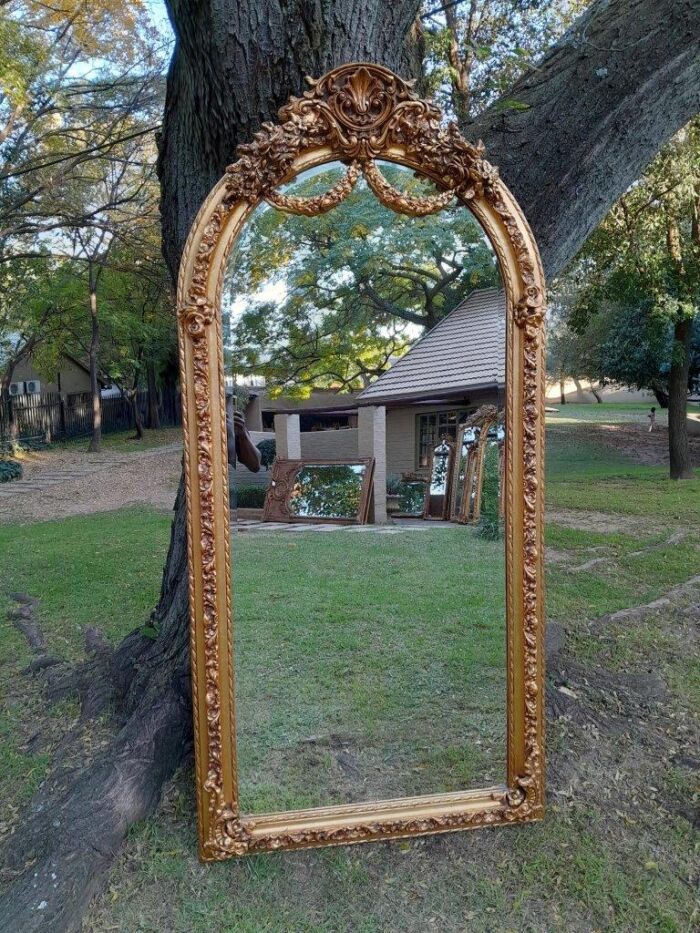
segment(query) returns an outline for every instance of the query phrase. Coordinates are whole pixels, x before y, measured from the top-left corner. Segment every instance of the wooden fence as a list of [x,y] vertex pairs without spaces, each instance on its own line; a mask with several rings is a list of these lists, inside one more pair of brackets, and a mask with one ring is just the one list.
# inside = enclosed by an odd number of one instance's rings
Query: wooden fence
[[[89,435],[92,430],[92,401],[89,393],[65,396],[55,393],[44,393],[40,395],[26,395],[13,397],[0,405],[0,444],[5,445],[10,441],[12,421],[16,424],[15,436],[25,440],[36,439],[48,442]],[[125,397],[102,398],[102,431],[106,433],[129,429],[135,427],[130,403]],[[159,411],[161,427],[174,426],[181,424],[180,395],[176,389],[170,388],[159,392]],[[148,399],[147,392],[138,392],[137,401],[141,412],[143,424],[147,424]]]

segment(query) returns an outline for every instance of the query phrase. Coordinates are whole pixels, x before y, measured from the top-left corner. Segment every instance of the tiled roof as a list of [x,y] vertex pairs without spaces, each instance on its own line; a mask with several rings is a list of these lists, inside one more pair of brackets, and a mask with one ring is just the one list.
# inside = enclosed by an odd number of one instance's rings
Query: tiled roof
[[340,392],[331,390],[313,389],[309,397],[304,399],[295,399],[282,395],[270,400],[264,391],[259,393],[262,412],[284,412],[292,410],[320,412],[326,410],[330,411],[353,407],[358,393],[350,392]]
[[474,291],[448,315],[414,344],[408,352],[357,397],[360,404],[409,399],[448,397],[465,391],[505,384],[505,295],[502,289],[488,288]]

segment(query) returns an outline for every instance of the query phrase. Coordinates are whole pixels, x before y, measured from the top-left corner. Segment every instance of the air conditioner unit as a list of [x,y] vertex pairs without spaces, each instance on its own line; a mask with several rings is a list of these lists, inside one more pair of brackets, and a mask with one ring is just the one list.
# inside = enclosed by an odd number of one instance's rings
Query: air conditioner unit
[[39,380],[26,380],[25,385],[26,393],[32,395],[36,394],[40,394],[41,388],[41,384]]
[[12,396],[18,396],[24,394],[24,382],[15,382],[11,383],[10,382],[9,393]]

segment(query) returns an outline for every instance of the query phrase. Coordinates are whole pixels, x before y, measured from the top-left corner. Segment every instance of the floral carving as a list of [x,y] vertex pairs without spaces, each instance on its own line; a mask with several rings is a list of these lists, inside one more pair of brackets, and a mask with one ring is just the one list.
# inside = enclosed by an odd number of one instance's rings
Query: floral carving
[[[250,144],[238,148],[239,160],[227,169],[224,184],[214,189],[196,220],[185,248],[178,292],[180,351],[185,435],[195,736],[198,792],[206,818],[200,824],[203,858],[217,859],[270,849],[343,843],[470,828],[540,817],[543,809],[542,510],[543,405],[542,398],[544,283],[536,247],[519,209],[485,156],[483,144],[465,141],[454,124],[444,125],[437,106],[416,96],[410,84],[379,65],[345,65],[310,83],[310,89],[281,108],[278,124],[265,124]],[[234,208],[256,204],[262,197],[284,210],[315,215],[338,205],[350,192],[362,170],[376,196],[393,209],[417,215],[426,208],[440,209],[454,197],[473,206],[475,215],[489,218],[489,230],[502,265],[513,323],[508,336],[518,360],[518,380],[509,403],[506,447],[512,450],[519,429],[521,462],[511,463],[505,489],[510,510],[521,516],[522,536],[509,548],[508,571],[514,592],[508,594],[509,638],[515,631],[522,650],[508,654],[509,743],[518,747],[509,787],[485,800],[482,807],[424,815],[433,798],[421,798],[400,818],[384,816],[380,805],[366,804],[360,820],[348,822],[342,815],[313,824],[312,810],[303,830],[290,823],[282,830],[264,831],[265,820],[241,816],[237,804],[232,700],[233,686],[224,671],[224,656],[231,657],[229,619],[220,619],[221,589],[229,585],[216,567],[228,569],[228,551],[220,552],[216,541],[228,541],[228,517],[213,493],[218,476],[226,470],[223,388],[212,397],[214,366],[221,366],[221,323],[217,308],[225,257],[245,218],[242,212],[237,226],[228,224]],[[317,150],[350,164],[346,175],[333,189],[316,198],[303,199],[280,194],[276,189],[294,176],[298,158]],[[388,184],[372,160],[397,158],[401,161],[431,177],[441,191],[437,196],[412,200]],[[521,684],[522,707],[516,711],[514,683]]]

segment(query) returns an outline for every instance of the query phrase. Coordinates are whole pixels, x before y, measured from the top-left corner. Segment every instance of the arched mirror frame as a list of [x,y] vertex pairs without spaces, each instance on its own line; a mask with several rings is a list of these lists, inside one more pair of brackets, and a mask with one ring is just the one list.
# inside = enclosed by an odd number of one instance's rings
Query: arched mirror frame
[[[544,796],[543,669],[543,347],[544,281],[536,243],[517,203],[484,156],[483,146],[465,141],[454,124],[445,125],[437,106],[414,95],[411,85],[381,66],[353,63],[331,71],[280,110],[280,123],[265,125],[208,195],[191,229],[181,263],[177,297],[187,496],[192,672],[200,858],[208,861],[260,851],[357,842],[449,831],[542,818]],[[376,195],[388,205],[399,196],[404,213],[411,213],[411,201],[384,184],[375,172],[374,158],[396,162],[432,178],[445,200],[450,194],[472,210],[496,250],[506,295],[507,423],[505,471],[507,730],[507,784],[477,790],[269,814],[241,815],[237,797],[229,527],[224,385],[220,300],[226,260],[247,219],[263,198],[279,205],[277,189],[303,171],[335,160],[351,165],[346,180],[310,205],[316,214],[344,195],[362,170]]]

